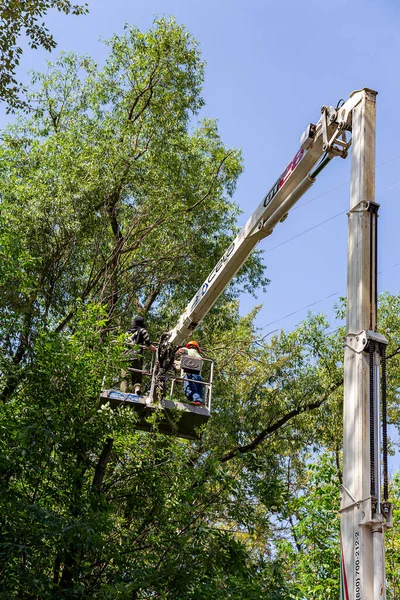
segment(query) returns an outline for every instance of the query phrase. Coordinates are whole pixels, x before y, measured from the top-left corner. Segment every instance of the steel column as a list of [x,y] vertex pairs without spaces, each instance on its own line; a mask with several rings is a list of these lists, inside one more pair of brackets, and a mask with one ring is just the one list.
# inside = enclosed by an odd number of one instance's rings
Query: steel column
[[[380,459],[379,412],[379,355],[375,351],[375,342],[369,342],[368,332],[377,332],[377,267],[376,260],[377,206],[375,202],[375,140],[376,92],[364,88],[361,102],[353,108],[352,123],[352,159],[350,205],[348,228],[347,334],[345,341],[344,366],[344,459],[341,516],[342,562],[342,597],[348,600],[385,600],[383,520],[376,496],[380,497]],[[371,354],[365,352],[371,343]]]

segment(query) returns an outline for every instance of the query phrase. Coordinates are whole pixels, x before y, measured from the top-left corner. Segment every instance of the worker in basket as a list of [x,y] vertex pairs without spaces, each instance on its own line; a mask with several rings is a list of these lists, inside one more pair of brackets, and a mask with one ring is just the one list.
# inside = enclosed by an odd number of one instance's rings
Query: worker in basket
[[[199,372],[183,367],[184,377],[184,392],[189,402],[190,402],[196,405],[204,405],[204,389],[203,378]],[[178,352],[182,355],[183,354],[201,359],[200,348],[198,343],[192,340],[187,343],[185,348],[181,348]]]
[[[130,368],[134,369],[143,370],[143,347],[155,353],[156,349],[152,344],[146,328],[143,316],[135,316],[133,322],[131,329],[128,330],[129,337],[127,341],[129,348],[126,352],[129,362]],[[141,395],[142,373],[135,371],[124,371],[123,369],[120,390],[124,393],[132,391],[137,395]]]

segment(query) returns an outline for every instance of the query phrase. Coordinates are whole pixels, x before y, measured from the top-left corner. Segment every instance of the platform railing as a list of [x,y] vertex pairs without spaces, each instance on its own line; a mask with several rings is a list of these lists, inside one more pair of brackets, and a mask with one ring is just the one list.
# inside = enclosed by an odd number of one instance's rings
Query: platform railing
[[[205,407],[211,412],[211,406],[213,385],[214,363],[211,359],[201,357],[202,363],[210,363],[210,371],[208,380],[199,381],[190,378],[190,373],[187,373],[185,377],[175,375],[175,372],[168,372],[166,381],[170,383],[170,389],[167,395],[170,401],[173,401],[173,395],[176,383],[183,383],[186,381],[195,383],[204,387],[203,402]],[[150,365],[148,369],[139,369],[131,367],[127,367],[125,370],[129,372],[136,372],[146,376],[154,378],[156,363],[157,353],[152,351],[151,356]],[[140,348],[146,350],[147,346],[140,346]],[[187,401],[182,399],[181,403],[190,403]]]
[[171,382],[169,398],[172,402],[174,388],[176,383],[182,383],[186,381],[195,383],[204,387],[204,394],[203,398],[204,406],[211,412],[212,391],[213,385],[213,378],[214,364],[212,360],[202,357],[202,361],[205,362],[210,363],[210,374],[209,381],[206,380],[200,381],[190,378],[190,373],[187,373],[186,377],[173,376],[169,376],[169,379]]

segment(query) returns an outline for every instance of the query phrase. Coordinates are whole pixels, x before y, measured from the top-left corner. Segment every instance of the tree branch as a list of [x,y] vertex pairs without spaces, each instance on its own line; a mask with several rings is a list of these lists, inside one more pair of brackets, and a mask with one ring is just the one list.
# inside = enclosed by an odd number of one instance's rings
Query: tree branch
[[392,358],[397,355],[400,354],[400,346],[398,346],[394,352],[386,357],[388,359]]
[[343,378],[339,382],[332,384],[330,389],[318,400],[294,409],[290,411],[270,426],[263,430],[248,444],[242,446],[238,446],[220,458],[220,463],[222,464],[236,457],[241,454],[244,454],[253,450],[259,445],[268,437],[284,426],[289,421],[300,414],[307,411],[313,410],[320,407],[329,397],[331,394],[343,384]]
[[[127,120],[133,123],[140,117],[149,105],[153,94],[153,90],[154,86],[158,83],[159,79],[153,80],[156,73],[159,67],[159,63],[157,63],[152,71],[150,75],[148,84],[136,97],[130,108]],[[134,112],[137,105],[139,101],[144,95],[147,91],[150,91],[149,97],[145,103],[144,107],[134,116]]]
[[208,190],[203,196],[203,197],[190,207],[185,210],[184,212],[189,213],[192,211],[203,202],[207,199],[211,192],[217,179],[223,165],[230,155],[232,155],[235,151],[236,150],[231,150],[233,151],[228,152],[225,156],[221,161],[216,171]]
[[95,493],[99,493],[103,482],[108,462],[109,461],[113,445],[113,438],[107,438],[97,464],[95,471],[91,488],[91,491]]

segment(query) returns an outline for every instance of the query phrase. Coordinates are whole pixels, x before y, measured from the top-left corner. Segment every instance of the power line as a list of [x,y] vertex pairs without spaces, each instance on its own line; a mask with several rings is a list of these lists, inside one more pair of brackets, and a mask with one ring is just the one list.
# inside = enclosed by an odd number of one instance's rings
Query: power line
[[295,235],[272,247],[264,251],[266,253],[270,252],[275,249],[295,239],[304,235],[334,219],[348,212],[347,210],[340,212],[321,222]]
[[387,159],[380,163],[376,166],[376,169],[379,168],[384,165],[400,157],[400,153],[397,154]]
[[[265,329],[270,326],[288,318],[305,310],[312,307],[319,303],[332,297],[336,296],[341,293],[338,291],[312,302],[281,317],[273,321],[268,323],[261,328]],[[400,266],[400,262],[398,262],[378,272],[378,276],[379,275],[392,269],[396,267]],[[332,333],[337,330],[332,330],[334,331],[330,333]]]
[[395,188],[399,186],[400,184],[400,182],[397,182],[397,183],[387,188],[381,192],[380,196],[382,196],[382,194]]
[[[331,221],[336,218],[348,213],[348,209],[345,210],[340,212],[332,216],[325,220],[320,222],[313,226],[299,233],[264,251],[266,253],[268,253],[275,249],[276,249],[297,238],[310,232]],[[383,190],[378,196],[381,196],[385,193],[399,186],[400,186],[400,181],[393,185]],[[338,186],[334,188],[324,193],[326,194],[342,186]]]
[[[340,184],[308,200],[298,204],[297,206],[293,207],[292,212],[303,207],[312,202],[350,183],[350,178]],[[387,164],[400,157],[400,153],[399,153],[376,165],[376,169]]]
[[293,207],[292,211],[294,211],[301,208],[314,201],[342,187],[350,183],[350,180],[347,180],[342,183],[324,192],[323,192],[316,196],[308,200],[301,203],[294,207]]
[[268,327],[276,323],[305,310],[325,300],[337,295],[340,292],[335,292],[325,297],[315,301],[292,312],[271,322],[266,324],[263,328],[263,329]]
[[[317,304],[334,296],[337,296],[340,292],[337,291],[311,303],[305,306],[295,310],[263,326],[262,330],[316,305]],[[264,251],[266,253],[267,253],[315,229],[348,212],[347,209],[311,227]],[[293,208],[292,211],[312,202],[317,199],[330,193],[349,183],[350,179],[328,190]],[[385,165],[400,157],[400,152],[378,164],[376,168],[378,168]],[[380,197],[385,193],[399,186],[400,182],[398,182],[393,185],[388,187],[379,194]],[[400,266],[400,262],[399,262],[378,272],[379,275],[393,268]],[[331,334],[338,330],[338,328],[330,333]]]
[[398,262],[394,264],[389,267],[388,267],[383,270],[378,272],[378,276],[379,275],[385,272],[386,271],[387,271],[398,266],[400,266],[400,262]]

